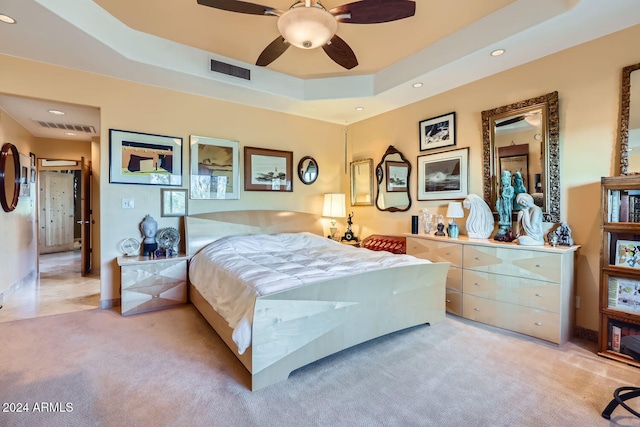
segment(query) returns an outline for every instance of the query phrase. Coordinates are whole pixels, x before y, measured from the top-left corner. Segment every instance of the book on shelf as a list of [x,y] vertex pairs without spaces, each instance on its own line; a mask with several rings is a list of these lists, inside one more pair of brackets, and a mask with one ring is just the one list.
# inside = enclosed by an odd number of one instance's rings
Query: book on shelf
[[630,335],[640,335],[640,324],[632,324],[632,323],[609,319],[608,322],[608,329],[609,333],[607,343],[607,349],[611,351],[621,352],[621,338]]
[[640,281],[631,279],[616,277],[609,277],[608,302],[608,307],[610,308],[633,313],[640,313]]
[[626,193],[620,195],[619,219],[620,222],[630,222],[630,196]]
[[608,210],[609,210],[608,214],[609,222],[619,222],[620,218],[620,190],[611,190],[609,196]]

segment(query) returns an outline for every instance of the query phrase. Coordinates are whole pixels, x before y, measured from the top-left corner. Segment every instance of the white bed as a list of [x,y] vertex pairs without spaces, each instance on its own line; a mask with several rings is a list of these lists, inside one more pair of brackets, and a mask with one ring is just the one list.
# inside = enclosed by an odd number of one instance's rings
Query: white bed
[[[425,323],[433,324],[443,320],[445,309],[445,281],[449,263],[429,263],[404,255],[395,255],[355,248],[312,236],[323,234],[320,217],[311,214],[277,211],[235,211],[188,216],[185,222],[188,254],[193,255],[189,269],[190,299],[251,374],[251,389],[255,390],[286,379],[293,370],[326,356],[360,343],[399,330]],[[214,268],[204,252],[209,252],[222,266]],[[240,266],[240,278],[234,279],[230,272],[233,266]],[[291,233],[305,232],[301,235],[279,234],[268,237],[263,234]],[[234,236],[251,235],[249,242]],[[269,272],[271,264],[276,264],[276,272]],[[357,260],[366,254],[364,264]]]

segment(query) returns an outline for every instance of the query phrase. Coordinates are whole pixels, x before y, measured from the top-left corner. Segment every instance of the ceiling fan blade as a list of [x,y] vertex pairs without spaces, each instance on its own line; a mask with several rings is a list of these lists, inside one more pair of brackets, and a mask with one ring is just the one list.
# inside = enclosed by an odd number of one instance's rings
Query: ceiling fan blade
[[269,15],[278,16],[282,13],[277,9],[257,4],[234,0],[197,0],[198,4],[222,10],[247,14],[262,15]]
[[256,65],[261,66],[266,66],[281,56],[288,48],[290,44],[286,42],[282,36],[279,36],[265,48],[256,61]]
[[330,42],[324,45],[323,49],[332,60],[343,67],[350,70],[359,64],[353,51],[346,42],[336,35],[334,35]]
[[[416,5],[414,1],[402,0],[363,0],[332,8],[329,12],[340,22],[359,24],[371,24],[389,22],[414,16]],[[352,16],[340,16],[349,14]]]

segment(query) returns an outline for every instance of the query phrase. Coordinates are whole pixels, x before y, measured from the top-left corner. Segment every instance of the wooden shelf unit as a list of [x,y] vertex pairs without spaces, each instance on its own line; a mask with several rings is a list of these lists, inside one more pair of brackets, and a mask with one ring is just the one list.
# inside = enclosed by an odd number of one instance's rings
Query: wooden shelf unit
[[[640,246],[640,216],[636,213],[640,210],[640,206],[635,206],[635,198],[640,202],[640,175],[626,175],[628,176],[606,177],[601,178],[601,216],[600,287],[600,297],[599,301],[600,311],[599,355],[639,367],[640,362],[620,352],[617,347],[620,337],[629,334],[640,334],[640,248],[638,252],[638,258],[636,263],[633,253],[625,250],[636,245]],[[613,327],[621,328],[614,334]],[[637,289],[637,296],[632,294]],[[633,213],[634,205],[637,212]]]

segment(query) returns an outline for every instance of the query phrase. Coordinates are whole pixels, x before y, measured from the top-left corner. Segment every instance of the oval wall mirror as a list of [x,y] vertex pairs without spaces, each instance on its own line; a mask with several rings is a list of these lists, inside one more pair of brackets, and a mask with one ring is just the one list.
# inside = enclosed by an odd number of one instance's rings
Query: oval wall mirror
[[623,175],[640,173],[640,63],[623,68],[622,76],[621,95],[620,130],[620,174]]
[[390,145],[376,168],[377,185],[376,206],[380,211],[401,212],[408,211],[412,203],[409,188],[409,181],[411,169],[411,163],[394,147]]
[[5,212],[10,212],[14,210],[18,203],[20,187],[20,163],[19,154],[16,147],[10,143],[5,143],[0,152],[0,203]]
[[532,195],[535,204],[542,208],[545,222],[560,222],[559,124],[558,103],[558,93],[554,92],[549,94],[482,112],[483,140],[483,187],[484,199],[494,211],[497,198],[499,193],[501,171],[510,170],[513,181],[518,170],[523,181],[524,191]]
[[314,158],[309,156],[305,156],[299,161],[298,166],[298,174],[299,178],[303,183],[307,185],[311,184],[316,181],[319,173],[319,169],[317,163]]

